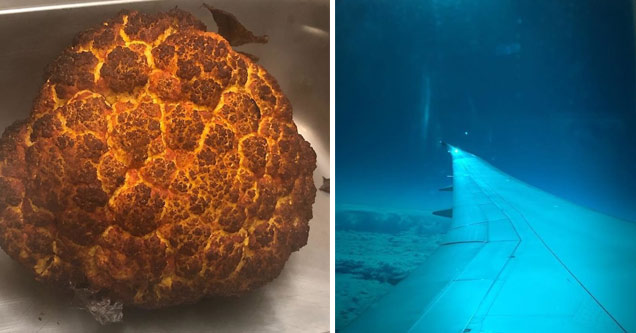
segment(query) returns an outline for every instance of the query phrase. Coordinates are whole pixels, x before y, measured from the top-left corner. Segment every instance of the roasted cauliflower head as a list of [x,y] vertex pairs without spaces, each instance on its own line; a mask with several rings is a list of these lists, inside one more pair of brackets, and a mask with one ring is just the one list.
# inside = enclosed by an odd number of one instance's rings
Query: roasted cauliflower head
[[0,245],[10,256],[31,270],[37,279],[75,288],[86,288],[123,303],[150,308],[193,302],[206,295],[240,295],[277,277],[290,254],[306,244],[316,189],[311,176],[317,162],[314,151],[298,132],[292,118],[292,108],[273,77],[247,57],[233,50],[222,36],[206,31],[204,24],[186,12],[174,11],[150,15],[127,11],[83,33],[48,68],[42,88],[29,117],[8,127],[0,140]]

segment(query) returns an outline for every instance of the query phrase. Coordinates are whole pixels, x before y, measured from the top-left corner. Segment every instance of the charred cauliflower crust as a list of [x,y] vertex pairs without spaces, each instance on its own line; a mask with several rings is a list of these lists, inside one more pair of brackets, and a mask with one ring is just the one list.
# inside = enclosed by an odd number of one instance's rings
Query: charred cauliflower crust
[[211,31],[189,13],[174,11],[150,15],[127,11],[77,36],[73,43],[48,68],[43,87],[29,118],[7,128],[0,141],[0,245],[10,256],[32,270],[38,280],[91,289],[122,303],[150,308],[193,302],[206,295],[238,295],[276,278],[290,254],[306,244],[315,192],[312,175],[317,160],[313,150],[297,131],[288,99],[284,96],[275,80],[261,67],[230,48],[226,40]]

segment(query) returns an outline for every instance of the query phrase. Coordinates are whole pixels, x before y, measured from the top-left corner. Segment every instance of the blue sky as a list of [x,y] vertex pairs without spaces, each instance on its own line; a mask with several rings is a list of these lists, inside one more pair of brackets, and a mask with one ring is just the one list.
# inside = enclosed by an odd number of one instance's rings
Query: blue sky
[[337,0],[336,6],[336,142],[337,204],[359,204],[400,209],[440,209],[451,204],[450,195],[437,192],[437,188],[450,184],[450,157],[436,142],[443,139],[478,155],[515,177],[577,203],[620,217],[636,220],[636,128],[634,28],[630,1],[559,1],[545,0],[495,1],[438,0],[418,1]]

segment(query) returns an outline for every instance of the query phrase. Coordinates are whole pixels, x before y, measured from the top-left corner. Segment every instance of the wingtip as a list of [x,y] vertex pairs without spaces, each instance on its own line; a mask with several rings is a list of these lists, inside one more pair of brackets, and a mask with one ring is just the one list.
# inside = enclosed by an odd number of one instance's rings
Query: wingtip
[[455,147],[442,140],[440,140],[440,145],[441,145],[446,148],[447,148],[448,152],[452,154],[454,153],[458,153],[460,151]]

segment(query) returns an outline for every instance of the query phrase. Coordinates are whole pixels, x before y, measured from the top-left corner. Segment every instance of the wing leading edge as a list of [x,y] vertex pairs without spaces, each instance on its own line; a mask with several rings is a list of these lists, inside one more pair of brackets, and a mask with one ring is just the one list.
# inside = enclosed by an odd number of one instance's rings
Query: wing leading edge
[[471,154],[449,145],[453,161],[453,221],[441,247],[423,265],[413,272],[387,295],[374,304],[344,330],[350,332],[538,332],[607,332],[636,331],[636,224],[614,218],[580,207],[539,190],[511,177]]

